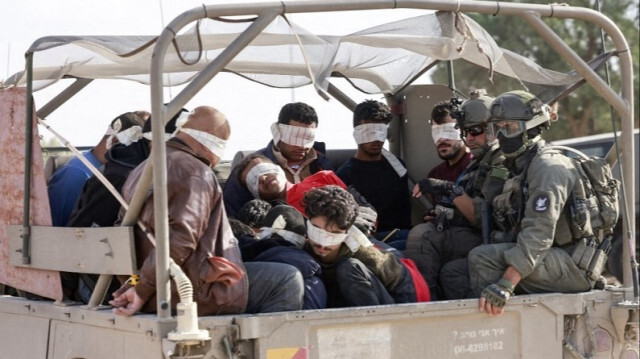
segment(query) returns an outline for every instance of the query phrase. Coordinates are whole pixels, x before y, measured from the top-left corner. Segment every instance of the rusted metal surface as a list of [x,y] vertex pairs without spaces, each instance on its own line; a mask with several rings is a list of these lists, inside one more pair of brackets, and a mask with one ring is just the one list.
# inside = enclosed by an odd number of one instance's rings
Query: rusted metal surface
[[[59,272],[16,267],[10,266],[8,258],[7,231],[7,224],[22,224],[24,192],[24,172],[26,105],[25,89],[13,88],[0,91],[0,145],[1,151],[0,162],[0,282],[25,291],[56,300],[62,299],[62,293]],[[30,225],[51,225],[50,210],[46,185],[43,173],[44,166],[37,128],[36,121],[34,121],[33,138],[33,148],[30,220]]]

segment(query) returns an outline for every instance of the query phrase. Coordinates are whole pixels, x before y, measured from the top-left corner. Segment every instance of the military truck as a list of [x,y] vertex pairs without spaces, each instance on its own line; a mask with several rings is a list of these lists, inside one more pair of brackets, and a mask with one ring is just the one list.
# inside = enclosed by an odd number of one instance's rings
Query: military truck
[[[606,101],[622,119],[620,142],[624,172],[626,207],[621,218],[630,238],[635,238],[635,229],[631,224],[635,179],[633,141],[633,73],[629,45],[613,21],[596,11],[557,4],[539,5],[520,3],[468,1],[393,0],[325,1],[314,0],[201,6],[178,15],[157,37],[45,37],[35,42],[26,54],[26,70],[4,81],[0,95],[0,118],[3,124],[0,186],[3,199],[0,232],[0,283],[50,300],[34,300],[20,296],[0,296],[0,349],[2,357],[23,358],[458,358],[638,358],[638,288],[633,279],[629,249],[625,247],[623,285],[574,294],[555,293],[517,296],[510,300],[502,317],[490,317],[478,311],[476,299],[251,315],[205,316],[195,318],[184,310],[173,316],[168,305],[170,276],[168,246],[165,148],[160,128],[217,74],[228,71],[272,87],[313,86],[322,97],[332,97],[351,110],[355,104],[332,80],[341,77],[363,92],[383,94],[395,111],[389,149],[405,161],[412,179],[422,179],[436,161],[425,116],[436,102],[452,97],[451,85],[413,85],[426,71],[440,61],[466,61],[530,84],[569,88],[583,81],[594,88],[600,97],[589,101]],[[37,122],[47,128],[46,117],[93,80],[104,81],[110,78],[126,78],[150,85],[154,145],[152,159],[128,208],[122,226],[106,228],[51,228]],[[112,275],[132,275],[136,269],[132,230],[144,196],[152,184],[155,195],[155,238],[157,242],[157,313],[122,317],[100,305]],[[487,16],[517,16],[533,28],[575,71],[568,74],[542,68],[523,56],[499,47],[488,33],[464,13],[478,13]],[[618,88],[611,87],[543,22],[550,17],[583,21],[603,29],[613,42],[622,82]],[[326,36],[311,34],[287,18],[286,14],[381,9],[391,12],[398,8],[416,9],[418,16],[343,36]],[[102,274],[89,304],[85,306],[62,302],[59,271]],[[61,79],[72,79],[72,83],[46,105],[34,106],[32,92]],[[169,103],[164,103],[163,86],[187,84]]]

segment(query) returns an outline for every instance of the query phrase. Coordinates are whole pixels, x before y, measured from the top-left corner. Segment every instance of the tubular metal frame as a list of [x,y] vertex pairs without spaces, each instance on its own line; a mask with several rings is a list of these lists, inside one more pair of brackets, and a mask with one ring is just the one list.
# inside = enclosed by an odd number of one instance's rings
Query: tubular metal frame
[[[459,0],[455,2],[448,0],[365,0],[339,1],[312,0],[308,1],[287,1],[251,4],[247,3],[202,6],[185,12],[178,16],[163,30],[154,47],[151,65],[151,79],[150,88],[153,128],[152,166],[147,167],[131,202],[126,218],[136,218],[144,200],[144,196],[153,178],[155,221],[155,234],[157,242],[156,261],[158,318],[170,317],[169,253],[167,207],[166,147],[162,131],[164,124],[216,75],[278,15],[297,13],[330,12],[398,8],[480,13],[494,15],[520,16],[549,43],[551,47],[591,84],[595,91],[613,106],[622,119],[622,135],[620,136],[624,154],[621,166],[625,168],[623,180],[627,185],[635,183],[633,140],[633,71],[631,53],[627,42],[619,29],[609,18],[594,10],[568,6]],[[162,70],[165,55],[174,38],[186,26],[195,21],[207,18],[256,15],[258,17],[242,34],[202,71],[167,105],[163,104]],[[599,76],[542,21],[542,17],[566,18],[583,20],[601,27],[614,42],[619,59],[622,82],[619,95],[604,82]],[[629,225],[630,215],[634,210],[635,186],[627,186],[624,194],[628,205],[624,209],[623,222],[624,228],[630,228],[631,236],[635,239],[635,228]],[[354,103],[335,88],[329,92],[337,96],[338,100],[349,108]],[[56,97],[57,101],[65,101],[85,86],[79,85],[69,90],[63,98]],[[625,268],[623,285],[627,288],[632,286],[631,269]],[[27,82],[27,106],[32,106],[31,95],[31,80]],[[623,261],[629,263],[629,251],[625,246]],[[47,103],[48,113],[58,107]],[[27,132],[27,150],[31,147],[29,132]],[[31,76],[32,68],[27,66],[27,77]],[[27,64],[33,54],[27,53]],[[28,227],[28,216],[23,226]],[[28,108],[26,116],[31,116]],[[29,188],[25,181],[25,191]],[[629,291],[625,295],[629,300]]]

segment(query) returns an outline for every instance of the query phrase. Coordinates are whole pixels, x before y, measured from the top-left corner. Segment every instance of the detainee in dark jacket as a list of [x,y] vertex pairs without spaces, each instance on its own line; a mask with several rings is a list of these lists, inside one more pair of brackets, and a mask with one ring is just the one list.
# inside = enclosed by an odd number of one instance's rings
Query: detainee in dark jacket
[[[121,204],[105,185],[94,175],[87,181],[67,223],[67,227],[106,227],[113,226],[117,219]],[[104,176],[119,194],[130,172],[149,156],[150,148],[151,120],[147,120],[143,125],[141,130],[124,139],[119,138],[119,142],[109,149],[105,156],[107,160],[101,170]],[[98,274],[81,274],[62,272],[63,287],[67,298],[88,303],[98,278]],[[168,136],[172,135],[176,128],[175,123],[180,114],[187,111],[183,109],[165,125],[165,132]],[[118,289],[119,284],[113,280],[107,294],[104,304],[111,298],[111,293]]]
[[303,248],[314,257],[322,267],[322,276],[328,295],[328,307],[339,307],[381,305],[386,304],[416,302],[417,296],[412,277],[407,269],[393,253],[378,250],[353,224],[357,215],[358,206],[352,196],[345,190],[337,186],[328,185],[309,190],[304,196],[303,203],[307,217],[307,240]]
[[[117,219],[120,206],[118,201],[98,178],[94,176],[89,179],[85,185],[81,196],[75,206],[67,224],[68,227],[96,227],[112,226]],[[151,119],[147,119],[143,125],[139,138],[130,138],[131,144],[117,143],[105,154],[107,160],[102,169],[102,173],[118,192],[120,192],[130,172],[141,163],[148,158],[150,153]],[[165,124],[165,134],[170,137],[176,129],[176,121],[179,115],[188,111],[184,109]]]
[[296,208],[288,205],[277,205],[269,210],[261,224],[262,228],[258,239],[241,245],[242,257],[244,261],[257,261],[283,263],[289,264],[297,268],[302,275],[305,287],[303,309],[319,309],[326,308],[327,300],[327,293],[321,278],[321,268],[311,255],[302,250],[306,237],[306,229],[304,217]]
[[[300,102],[287,104],[281,108],[277,122],[270,125],[273,138],[265,148],[255,151],[264,155],[283,169],[288,181],[294,184],[315,173],[322,170],[333,170],[332,165],[325,155],[325,144],[321,142],[315,142],[315,131],[318,125],[318,118],[314,109],[306,104]],[[242,205],[254,198],[249,191],[240,184],[234,169],[226,182],[224,190],[225,206],[228,215],[235,218]]]

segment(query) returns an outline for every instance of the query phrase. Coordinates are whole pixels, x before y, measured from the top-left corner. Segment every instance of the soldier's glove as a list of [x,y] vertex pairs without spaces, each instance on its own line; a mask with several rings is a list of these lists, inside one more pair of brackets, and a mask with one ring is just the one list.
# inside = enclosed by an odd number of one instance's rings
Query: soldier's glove
[[511,282],[504,278],[501,278],[497,284],[492,284],[487,287],[482,291],[481,296],[489,303],[494,306],[499,308],[503,308],[506,304],[509,299],[514,295],[514,286]]
[[436,179],[432,178],[427,178],[419,182],[419,186],[420,192],[424,195],[430,194],[436,196],[449,196],[453,190],[455,186],[454,182],[449,181]]

